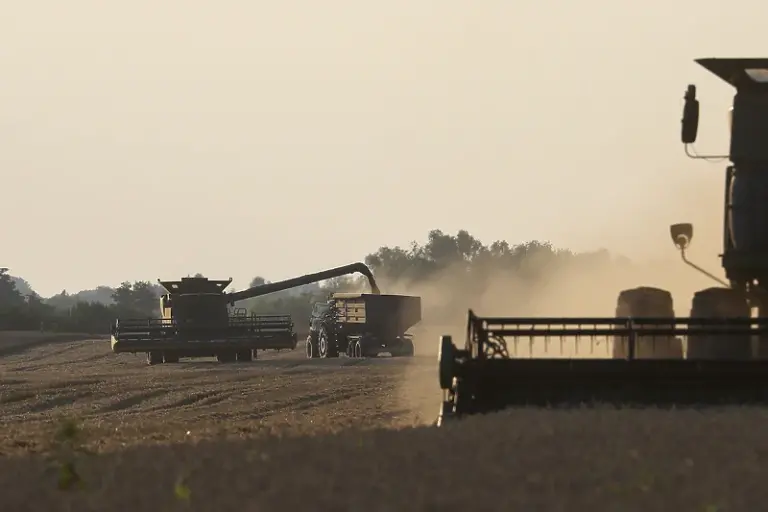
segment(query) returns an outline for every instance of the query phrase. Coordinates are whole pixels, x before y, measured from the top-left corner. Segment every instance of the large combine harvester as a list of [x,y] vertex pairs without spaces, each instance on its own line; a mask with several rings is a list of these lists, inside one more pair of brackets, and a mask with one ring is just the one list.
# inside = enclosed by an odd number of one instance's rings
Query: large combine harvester
[[[699,106],[694,85],[688,85],[682,121],[682,141],[690,158],[729,159],[725,180],[722,266],[728,281],[721,280],[689,261],[685,255],[693,236],[692,224],[672,224],[670,234],[686,263],[721,284],[695,292],[688,318],[675,318],[671,293],[660,288],[642,287],[619,292],[615,318],[486,318],[469,311],[465,344],[459,349],[449,334],[440,337],[439,382],[444,394],[438,421],[515,406],[558,406],[606,402],[627,405],[681,405],[768,403],[768,59],[724,59],[708,58],[695,61],[736,89],[730,116],[730,152],[722,157],[695,156],[689,149],[698,134]],[[587,345],[589,351],[597,341],[613,345],[612,356],[575,358],[546,351],[566,340]],[[546,356],[519,356],[519,346],[535,346]]]
[[273,283],[269,283],[230,293],[223,292],[231,280],[216,281],[198,277],[184,278],[178,281],[158,281],[169,292],[160,297],[161,317],[152,319],[117,319],[112,326],[112,350],[116,353],[146,353],[148,365],[177,362],[182,357],[216,357],[219,362],[252,361],[259,350],[296,348],[297,338],[290,315],[246,315],[245,310],[233,308],[237,302],[348,274],[359,273],[367,277],[373,294],[381,294],[371,270],[364,263],[355,263],[324,271]]

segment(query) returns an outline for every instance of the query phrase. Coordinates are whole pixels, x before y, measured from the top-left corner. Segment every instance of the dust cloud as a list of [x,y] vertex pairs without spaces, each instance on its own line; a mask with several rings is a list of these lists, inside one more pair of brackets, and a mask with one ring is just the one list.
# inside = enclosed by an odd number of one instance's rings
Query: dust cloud
[[[410,283],[378,279],[384,293],[416,295],[422,297],[423,319],[413,330],[417,356],[432,359],[434,364],[415,363],[408,368],[402,391],[404,403],[429,422],[435,420],[441,392],[437,380],[437,357],[439,336],[450,333],[456,345],[463,346],[466,336],[468,309],[481,316],[529,317],[614,316],[619,291],[640,286],[655,286],[672,292],[676,316],[688,316],[692,296],[697,290],[718,285],[686,265],[673,245],[669,233],[669,225],[678,222],[693,222],[695,227],[693,242],[688,257],[716,275],[723,276],[718,256],[722,242],[723,184],[717,173],[710,172],[707,177],[683,194],[674,194],[675,209],[682,218],[671,218],[659,212],[655,198],[641,198],[636,205],[626,205],[626,214],[620,220],[626,232],[641,234],[630,244],[628,256],[604,249],[578,253],[564,264],[534,256],[528,259],[523,273],[488,269],[482,282],[467,280],[462,270],[448,268],[429,281]],[[551,343],[547,349],[539,345],[532,348],[529,355],[580,357],[610,357],[611,346],[578,347],[572,339],[559,346]],[[670,190],[686,185],[672,182]],[[569,353],[552,354],[553,349]]]

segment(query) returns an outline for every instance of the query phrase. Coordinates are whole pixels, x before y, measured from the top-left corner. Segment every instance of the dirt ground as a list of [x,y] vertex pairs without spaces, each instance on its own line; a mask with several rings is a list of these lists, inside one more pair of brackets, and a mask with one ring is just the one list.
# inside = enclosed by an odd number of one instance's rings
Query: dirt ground
[[[605,510],[756,511],[768,497],[768,441],[760,428],[768,421],[768,411],[732,408],[709,412],[589,410],[579,411],[518,410],[468,419],[439,429],[432,427],[439,401],[434,352],[420,347],[412,360],[382,358],[375,360],[305,360],[302,351],[263,354],[255,363],[224,365],[202,359],[147,368],[141,356],[111,354],[108,341],[81,335],[50,336],[1,334],[0,339],[0,495],[5,510],[128,510],[275,511],[288,509],[370,511],[493,510]],[[58,484],[81,483],[63,491]]]

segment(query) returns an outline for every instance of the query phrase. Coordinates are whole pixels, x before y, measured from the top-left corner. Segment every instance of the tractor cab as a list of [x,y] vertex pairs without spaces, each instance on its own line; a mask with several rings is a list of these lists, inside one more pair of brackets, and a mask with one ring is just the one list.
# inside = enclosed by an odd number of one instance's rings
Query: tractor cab
[[331,300],[324,302],[314,302],[312,313],[311,312],[312,317],[319,317],[329,311],[332,305],[332,301]]

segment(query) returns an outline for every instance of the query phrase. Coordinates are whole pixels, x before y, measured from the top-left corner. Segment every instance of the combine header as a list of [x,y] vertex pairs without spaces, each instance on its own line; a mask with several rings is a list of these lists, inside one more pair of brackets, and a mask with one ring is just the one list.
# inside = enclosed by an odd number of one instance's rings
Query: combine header
[[483,318],[469,310],[466,338],[463,348],[458,348],[449,334],[440,337],[439,382],[444,394],[438,423],[464,415],[494,411],[511,406],[548,406],[611,403],[623,405],[703,405],[768,403],[768,185],[768,59],[705,59],[695,61],[737,89],[730,117],[731,142],[729,155],[714,157],[692,155],[688,146],[696,140],[699,112],[695,86],[689,85],[685,97],[681,137],[690,158],[728,158],[733,163],[726,169],[722,265],[728,281],[721,280],[688,260],[685,252],[694,236],[692,224],[672,224],[670,234],[684,262],[723,285],[695,292],[688,318],[675,318],[670,292],[646,286],[620,292],[614,318]]
[[177,362],[182,357],[215,357],[221,362],[252,361],[258,350],[273,349],[292,349],[296,347],[297,338],[291,317],[287,315],[246,316],[244,309],[230,309],[236,302],[352,273],[360,273],[366,276],[374,294],[380,293],[372,273],[362,262],[278,282],[261,285],[237,292],[225,293],[224,289],[232,280],[215,281],[204,278],[183,278],[179,281],[158,281],[169,292],[160,298],[161,319],[117,319],[112,327],[112,350],[116,353],[131,353],[146,352],[148,365],[166,362]]

